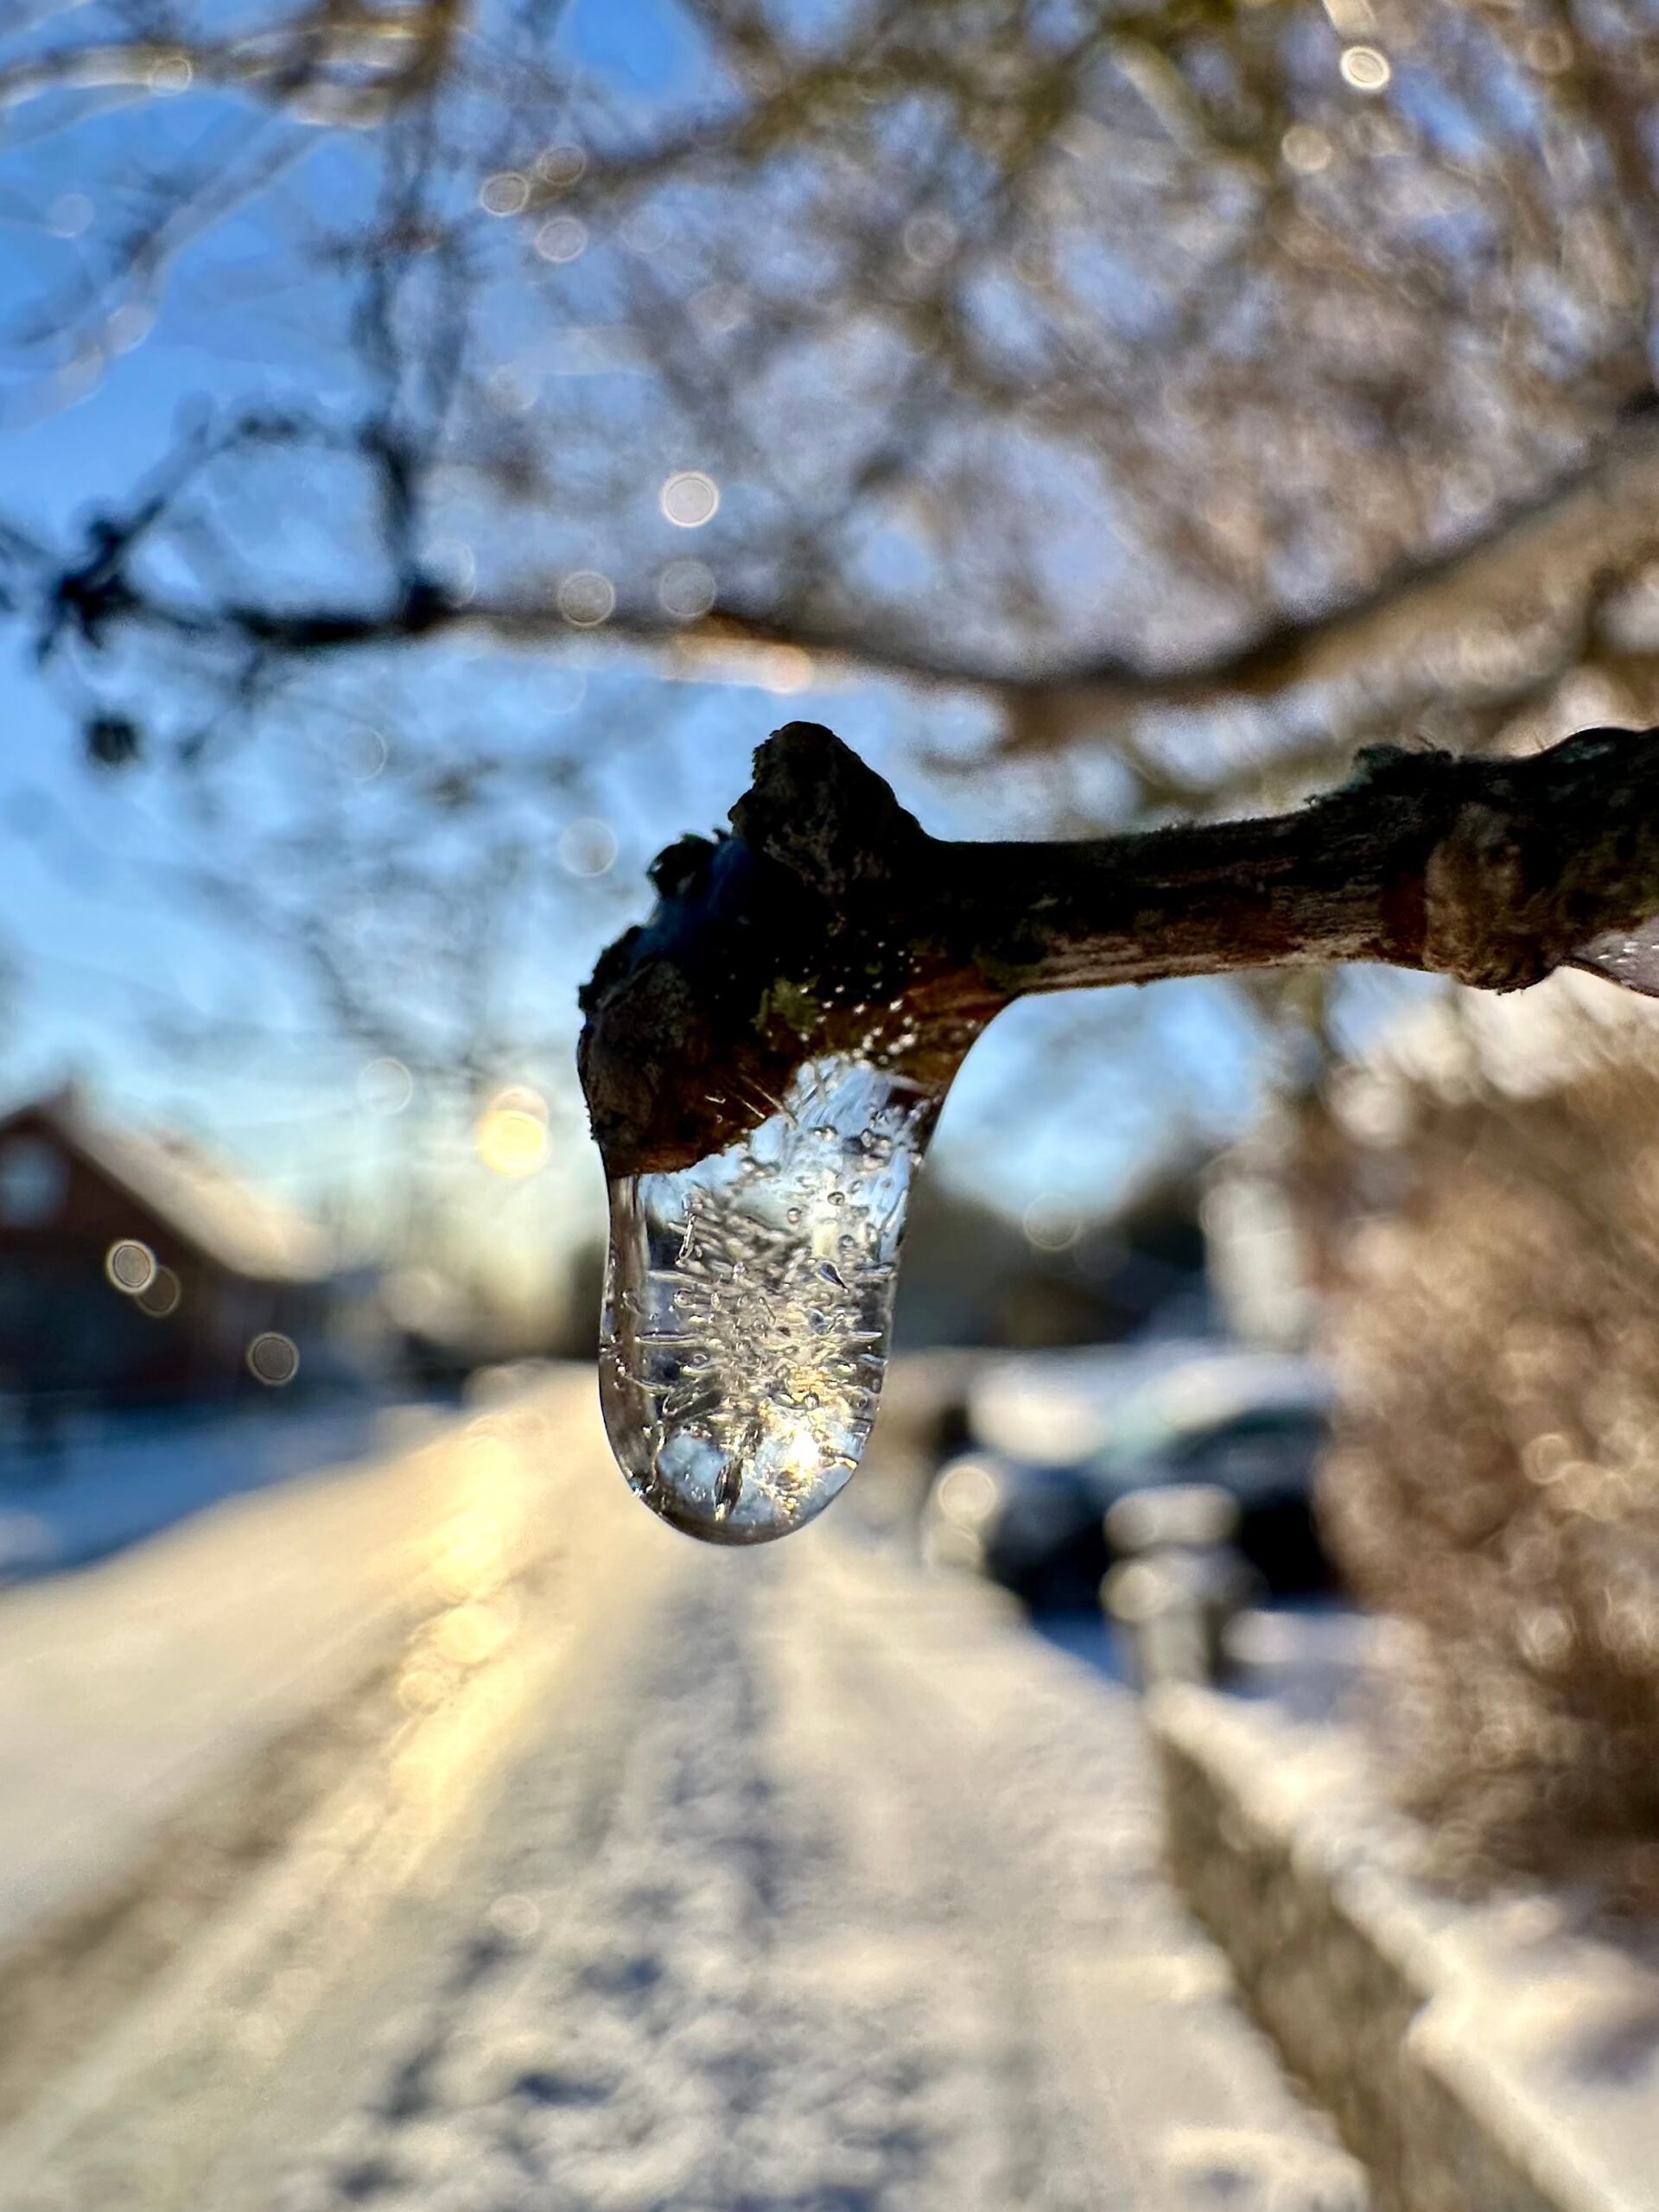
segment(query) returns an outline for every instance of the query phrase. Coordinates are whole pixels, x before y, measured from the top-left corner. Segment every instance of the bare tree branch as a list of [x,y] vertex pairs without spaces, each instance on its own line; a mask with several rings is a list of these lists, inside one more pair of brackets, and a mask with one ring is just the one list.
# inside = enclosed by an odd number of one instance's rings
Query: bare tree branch
[[[1018,691],[1012,750],[1058,748],[1132,709],[1281,700],[1294,691],[1366,691],[1372,708],[1404,723],[1450,689],[1464,702],[1519,705],[1582,658],[1586,623],[1609,583],[1627,581],[1659,554],[1659,427],[1650,394],[1642,395],[1604,445],[1463,543],[1398,566],[1358,597],[1305,618],[1280,620],[1238,648],[1165,672],[1127,671],[1120,660],[1025,683]],[[1440,638],[1463,664],[1456,668],[1426,641]]]
[[321,0],[289,20],[272,20],[229,39],[162,35],[48,45],[0,67],[0,109],[14,109],[54,93],[99,92],[117,88],[148,94],[176,94],[195,85],[246,92],[315,121],[366,123],[378,120],[397,105],[429,89],[446,67],[466,10],[456,0],[420,0],[405,7],[353,4],[353,0]]
[[[1467,709],[1516,711],[1574,667],[1620,655],[1596,628],[1608,601],[1659,556],[1659,416],[1646,401],[1632,406],[1602,446],[1468,542],[1399,567],[1357,599],[1303,618],[1282,620],[1243,644],[1160,671],[1113,654],[1081,666],[1023,670],[979,649],[975,639],[913,636],[854,609],[838,620],[818,594],[772,603],[732,592],[696,620],[674,620],[652,596],[620,596],[598,635],[690,658],[737,646],[789,646],[846,667],[988,695],[1005,709],[1011,752],[1058,750],[1095,738],[1122,741],[1126,725],[1147,711],[1281,702],[1291,694],[1341,702],[1340,722],[1401,728],[1448,696]],[[77,625],[96,644],[122,624],[198,644],[225,642],[274,656],[328,657],[465,629],[522,649],[553,646],[595,632],[560,610],[557,577],[503,598],[457,594],[421,573],[404,544],[392,591],[377,601],[265,604],[231,598],[202,604],[173,599],[132,575],[130,557],[161,511],[150,500],[127,526],[104,524],[92,557],[61,579],[53,619],[72,606]],[[389,466],[380,424],[364,430],[365,455],[382,472]],[[396,452],[406,496],[410,455]]]
[[766,1117],[800,1062],[831,1052],[859,1052],[941,1095],[969,1045],[997,1011],[1023,994],[1196,975],[1366,960],[1439,972],[1488,989],[1522,988],[1572,961],[1645,988],[1656,972],[1634,931],[1659,912],[1659,747],[1652,732],[1590,730],[1528,760],[1486,761],[1383,747],[1363,755],[1355,779],[1296,813],[1072,843],[954,843],[930,838],[878,777],[825,728],[795,722],[758,749],[753,786],[732,810],[733,836],[683,839],[656,862],[657,912],[607,951],[585,993],[581,1065],[595,1135],[613,1175],[687,1166]]

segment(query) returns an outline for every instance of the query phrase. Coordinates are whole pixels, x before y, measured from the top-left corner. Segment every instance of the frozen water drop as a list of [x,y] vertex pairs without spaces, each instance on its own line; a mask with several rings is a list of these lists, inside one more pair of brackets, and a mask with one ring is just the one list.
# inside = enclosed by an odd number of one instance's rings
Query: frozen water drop
[[[810,1521],[853,1474],[874,1421],[890,1329],[898,1254],[910,1184],[930,1133],[938,1101],[864,1060],[836,1056],[800,1069],[779,1113],[730,1147],[685,1170],[615,1180],[612,1186],[612,1235],[600,1378],[611,1446],[631,1486],[661,1517],[690,1534],[726,1545],[767,1541]],[[863,1172],[851,1195],[840,1185],[854,1160]],[[878,1172],[861,1145],[874,1132],[880,1147]],[[836,1262],[820,1255],[833,1240]]]

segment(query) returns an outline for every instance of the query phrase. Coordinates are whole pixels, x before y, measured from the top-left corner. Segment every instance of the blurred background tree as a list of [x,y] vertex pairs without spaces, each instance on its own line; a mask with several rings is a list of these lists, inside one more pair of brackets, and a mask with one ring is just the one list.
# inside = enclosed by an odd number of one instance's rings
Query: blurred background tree
[[[5,603],[26,660],[10,710],[48,746],[77,730],[92,798],[32,762],[7,819],[71,878],[105,868],[89,842],[154,838],[155,894],[250,949],[156,1009],[150,1034],[247,1073],[286,1051],[313,1087],[325,1052],[411,1071],[434,1160],[495,1084],[528,1076],[549,1090],[561,1153],[575,1126],[563,1075],[571,984],[630,906],[649,850],[734,794],[775,695],[841,724],[938,827],[1060,834],[1287,803],[1379,736],[1525,748],[1588,721],[1652,719],[1659,661],[1659,418],[1652,410],[1654,9],[1638,0],[1277,0],[1121,4],[891,0],[824,9],[777,0],[183,6],[101,0],[10,11],[0,49],[9,274],[0,352],[16,466],[0,524]],[[1140,1008],[1031,1008],[969,1077],[940,1142],[1016,1206],[1073,1175],[1117,1175],[1181,1103],[1198,1119],[1237,1120],[1281,1025],[1338,1049],[1397,988],[1364,977],[1329,995],[1185,986]],[[1117,1093],[1109,1143],[1077,1135],[1110,1044]],[[1033,1054],[1058,1071],[1031,1099]]]
[[1392,1764],[1413,1805],[1435,1823],[1444,1866],[1465,1878],[1518,1870],[1592,1883],[1602,1896],[1650,1912],[1659,1899],[1659,1808],[1653,1752],[1659,1689],[1659,1421],[1649,1318],[1659,1284],[1659,1217],[1652,1136],[1659,1068],[1652,1010],[1565,974],[1518,1000],[1455,1001],[1434,1010],[1342,1083],[1340,1119],[1357,1167],[1349,1188],[1368,1199],[1345,1246],[1334,1332],[1344,1389],[1340,1435],[1323,1477],[1325,1516],[1358,1595],[1408,1624],[1391,1728]]

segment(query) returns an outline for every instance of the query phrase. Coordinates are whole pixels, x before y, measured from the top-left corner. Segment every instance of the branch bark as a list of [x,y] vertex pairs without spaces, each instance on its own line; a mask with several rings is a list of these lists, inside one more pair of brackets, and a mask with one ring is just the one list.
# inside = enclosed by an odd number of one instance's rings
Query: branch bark
[[929,837],[879,777],[824,728],[794,722],[757,750],[753,785],[732,810],[730,836],[684,838],[654,863],[655,913],[607,950],[582,995],[582,1073],[595,1135],[613,1176],[683,1166],[724,1146],[770,1114],[798,1065],[830,1052],[860,1052],[941,1096],[969,1046],[997,1011],[1023,994],[1232,970],[1369,961],[1444,973],[1481,988],[1522,988],[1569,962],[1659,994],[1659,957],[1641,931],[1659,907],[1659,733],[1593,729],[1529,759],[1493,761],[1382,747],[1362,754],[1351,782],[1294,813],[1067,844],[946,842]]

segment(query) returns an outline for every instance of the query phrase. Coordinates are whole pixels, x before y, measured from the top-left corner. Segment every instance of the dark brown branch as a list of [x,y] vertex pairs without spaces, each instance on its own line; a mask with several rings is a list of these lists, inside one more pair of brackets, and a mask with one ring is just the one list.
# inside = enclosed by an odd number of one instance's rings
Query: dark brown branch
[[1528,760],[1491,761],[1382,747],[1363,754],[1354,780],[1295,813],[1070,844],[950,843],[927,836],[882,781],[826,728],[796,722],[758,749],[753,785],[732,810],[732,836],[683,839],[655,863],[656,912],[605,953],[582,998],[582,1072],[596,1137],[613,1175],[683,1166],[721,1147],[766,1116],[801,1061],[837,1050],[864,1052],[942,1093],[969,1043],[1000,1008],[1025,993],[1243,969],[1368,961],[1442,972],[1483,988],[1516,989],[1573,962],[1643,988],[1649,977],[1644,946],[1624,941],[1659,910],[1659,733],[1592,730]]

